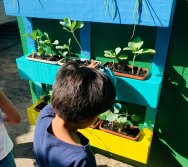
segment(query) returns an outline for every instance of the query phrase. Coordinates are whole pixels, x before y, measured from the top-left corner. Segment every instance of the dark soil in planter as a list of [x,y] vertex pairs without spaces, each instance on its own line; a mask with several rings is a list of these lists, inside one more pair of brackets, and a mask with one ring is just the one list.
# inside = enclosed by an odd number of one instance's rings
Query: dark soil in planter
[[[140,135],[140,130],[139,128],[135,126],[131,126],[128,124],[126,124],[123,128],[118,125],[118,123],[114,122],[103,121],[100,126],[101,126],[102,131],[104,129],[108,130],[106,131],[110,133],[111,133],[110,131],[112,131],[112,133],[113,134],[123,137],[127,138],[131,140],[138,140]],[[114,132],[116,133],[113,133]]]
[[[62,56],[58,55],[54,55],[52,56],[48,54],[46,54],[42,56],[41,56],[36,53],[34,55],[35,60],[36,59],[42,60],[53,61],[58,61],[62,59]],[[28,56],[28,57],[32,58],[32,54]]]
[[60,63],[64,63],[70,61],[75,61],[79,63],[79,65],[84,66],[86,66],[90,64],[92,62],[88,60],[83,60],[78,57],[76,57],[72,56],[74,57],[69,57],[63,59],[63,61],[62,59]]
[[49,103],[43,102],[42,102],[38,104],[34,109],[39,112]]
[[[106,67],[107,67],[112,70],[115,74],[116,75],[118,75],[118,73],[126,74],[140,77],[145,77],[148,73],[147,69],[138,67],[134,67],[133,69],[133,73],[132,75],[132,70],[131,66],[130,66],[126,64],[120,64],[118,63],[108,62],[103,65]],[[129,76],[124,76],[127,77]]]
[[87,66],[92,63],[90,62],[92,61],[87,60],[76,60],[79,64],[79,65],[83,66]]

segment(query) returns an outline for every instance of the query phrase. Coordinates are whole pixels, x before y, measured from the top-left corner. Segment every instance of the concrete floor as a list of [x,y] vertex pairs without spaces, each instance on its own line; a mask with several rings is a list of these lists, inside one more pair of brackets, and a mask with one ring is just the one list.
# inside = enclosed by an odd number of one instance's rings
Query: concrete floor
[[[15,60],[22,55],[22,48],[19,35],[18,33],[17,24],[13,23],[15,24],[0,25],[0,86],[16,106],[19,110],[22,116],[22,123],[16,126],[6,125],[9,134],[14,143],[14,152],[16,164],[19,167],[34,167],[35,161],[33,154],[33,138],[34,130],[35,126],[29,125],[27,117],[26,108],[32,104],[28,81],[20,80],[16,65]],[[132,166],[115,160],[104,156],[99,154],[95,154],[98,166],[103,167],[132,167]]]

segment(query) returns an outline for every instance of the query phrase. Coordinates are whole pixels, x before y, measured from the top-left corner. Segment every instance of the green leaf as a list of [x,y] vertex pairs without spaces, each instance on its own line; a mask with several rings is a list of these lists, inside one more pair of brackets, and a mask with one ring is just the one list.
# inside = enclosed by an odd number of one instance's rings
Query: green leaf
[[122,53],[119,57],[118,55],[118,59],[123,60],[129,59],[128,58],[128,56],[123,54]]
[[30,34],[28,33],[27,33],[22,36],[26,37],[30,37],[31,38]]
[[131,117],[132,121],[137,122],[141,121],[140,120],[140,117],[137,115],[132,115]]
[[59,21],[59,22],[61,25],[66,27],[66,23],[63,21]]
[[66,27],[70,28],[71,26],[71,22],[70,18],[66,17],[68,18],[64,18],[65,26]]
[[50,40],[44,40],[44,44],[50,44],[51,43]]
[[111,113],[108,115],[107,116],[106,120],[110,122],[111,122],[115,121],[118,117],[118,114],[112,113]]
[[45,35],[38,29],[34,31],[38,32],[37,33],[37,36],[43,37]]
[[46,53],[44,49],[42,47],[38,47],[38,52],[40,56],[42,56]]
[[74,30],[75,26],[76,28],[77,22],[75,21],[73,21],[70,27],[71,30]]
[[44,32],[45,37],[48,39],[49,39],[49,36],[47,32]]
[[128,47],[124,47],[126,48],[123,48],[123,50],[132,50]]
[[57,51],[61,54],[60,55],[64,57],[63,54],[64,53],[60,50]]
[[37,38],[37,31],[35,29],[32,33],[32,37],[35,41]]
[[127,124],[130,124],[128,125],[133,126],[133,123],[129,120],[127,120]]
[[107,50],[109,51],[105,50],[104,52],[104,56],[107,57],[111,58],[115,58],[116,56],[113,52],[112,50]]
[[59,49],[64,49],[64,47],[62,46],[57,46],[54,48]]
[[69,47],[71,43],[71,38],[69,38],[68,43]]
[[39,42],[40,44],[44,44],[45,42],[41,40]]
[[99,118],[102,120],[106,120],[107,114],[108,116],[111,112],[112,111],[108,110],[107,111],[101,114],[100,114]]
[[112,54],[114,52],[111,50],[105,50],[104,53],[108,54]]
[[136,50],[140,49],[144,42],[142,41],[137,43],[135,42],[130,42],[129,41],[128,46],[131,50],[132,51],[138,51]]
[[149,54],[155,54],[156,52],[154,49],[144,48],[142,54],[146,54],[144,53]]
[[78,21],[74,30],[79,29],[77,28],[81,29],[84,25],[84,23],[79,21],[79,23]]
[[127,121],[127,117],[119,117],[118,119],[117,117],[117,122],[120,123],[126,123]]
[[131,53],[138,54],[143,54],[143,49],[139,49],[141,50],[134,51]]
[[56,40],[51,44],[56,45],[60,44],[59,43],[59,42],[60,41]]
[[121,48],[119,47],[118,46],[115,50],[115,54],[117,55],[121,52]]
[[64,51],[63,54],[63,56],[66,56],[68,53],[68,51]]

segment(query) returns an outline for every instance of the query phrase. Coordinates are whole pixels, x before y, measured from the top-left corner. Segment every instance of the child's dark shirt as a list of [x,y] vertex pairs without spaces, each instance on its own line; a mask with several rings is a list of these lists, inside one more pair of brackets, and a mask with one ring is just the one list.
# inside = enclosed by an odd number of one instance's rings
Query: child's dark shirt
[[70,144],[69,144],[60,140],[54,136],[50,133],[49,132],[49,128],[51,124],[52,120],[55,116],[55,113],[54,113],[51,105],[47,105],[40,113],[38,118],[34,136],[34,152],[36,160],[37,166],[40,167],[96,167],[96,163],[95,158],[90,148],[88,139],[80,133],[78,131],[78,136],[79,136],[82,143],[86,143],[82,146],[78,146]]

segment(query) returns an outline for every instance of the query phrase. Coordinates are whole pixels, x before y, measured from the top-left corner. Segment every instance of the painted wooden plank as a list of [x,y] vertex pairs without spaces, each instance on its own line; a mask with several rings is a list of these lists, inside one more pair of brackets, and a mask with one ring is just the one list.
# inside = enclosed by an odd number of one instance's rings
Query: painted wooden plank
[[142,81],[128,78],[118,77],[116,83],[117,83],[116,87],[117,99],[123,101],[141,105],[150,107],[155,108],[157,107],[159,99],[159,95],[161,88],[162,81],[162,77],[160,76],[156,76],[152,75],[151,77],[146,80]]
[[79,131],[85,135],[90,141],[91,146],[93,146],[102,150],[108,151],[107,152],[107,156],[111,157],[112,155],[113,154],[128,158],[145,164],[147,163],[148,157],[149,156],[152,139],[153,132],[150,130],[146,128],[143,129],[140,139],[137,141],[133,141],[117,136],[105,132],[97,129],[85,128],[87,129],[79,130]]
[[112,4],[112,1],[109,1],[109,7],[107,8],[104,4],[104,0],[76,0],[78,1],[72,0],[47,0],[49,1],[41,0],[34,0],[30,1],[20,0],[14,0],[14,5],[11,0],[4,0],[4,4],[7,15],[22,16],[31,17],[46,18],[57,19],[61,19],[67,16],[74,20],[79,20],[93,22],[115,23],[122,24],[135,24],[153,26],[168,27],[170,21],[171,15],[171,11],[173,4],[176,0],[146,0],[140,1],[140,6],[135,10],[137,0],[116,0],[114,4]]
[[[33,28],[32,18],[26,17],[22,17],[22,23],[24,26],[24,32],[21,33],[22,38],[24,34],[27,33],[32,34]],[[36,51],[35,44],[35,43],[32,39],[25,37],[24,36],[26,43],[23,44],[23,48],[27,48],[27,53],[31,53],[33,51],[31,50]]]
[[20,77],[22,78],[20,79],[30,80],[36,82],[43,83],[51,85],[53,85],[53,84],[55,80],[56,75],[60,67],[59,65],[54,65],[43,63],[31,61],[26,59],[25,56],[23,56],[17,59],[16,60],[17,65]]
[[156,53],[153,61],[152,68],[152,74],[157,75],[163,75],[165,66],[166,58],[169,44],[171,31],[172,26],[172,22],[174,14],[175,7],[176,1],[173,4],[172,11],[171,20],[170,18],[170,23],[169,27],[165,28],[158,28],[157,33],[156,39],[156,43],[155,47]]
[[90,22],[84,22],[84,26],[81,30],[80,28],[80,40],[81,46],[83,50],[82,52],[81,50],[81,57],[83,58],[90,59],[91,55],[91,27]]

